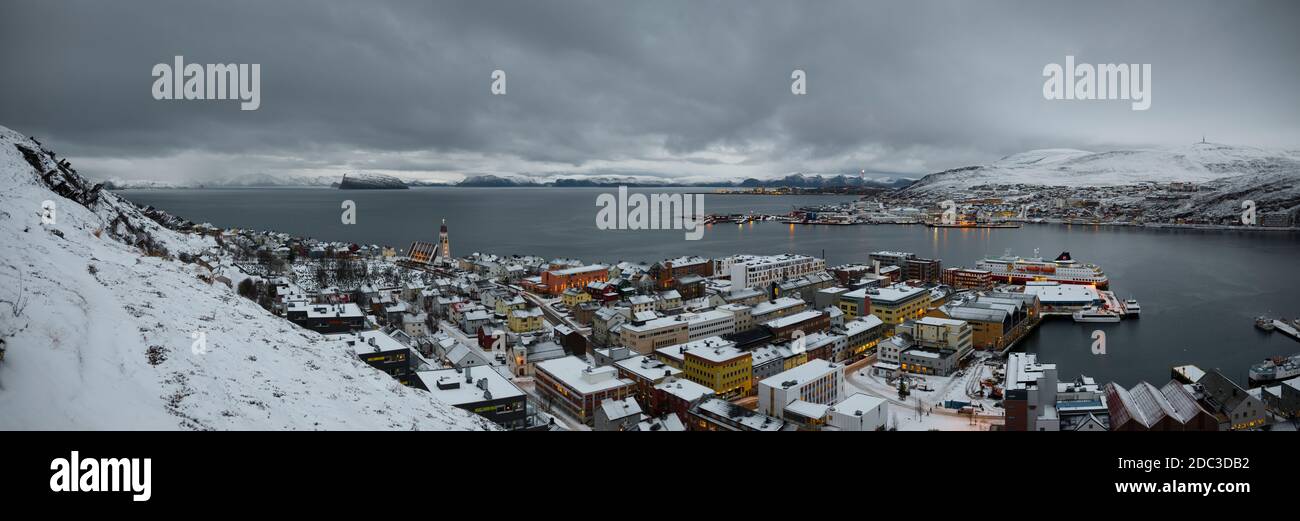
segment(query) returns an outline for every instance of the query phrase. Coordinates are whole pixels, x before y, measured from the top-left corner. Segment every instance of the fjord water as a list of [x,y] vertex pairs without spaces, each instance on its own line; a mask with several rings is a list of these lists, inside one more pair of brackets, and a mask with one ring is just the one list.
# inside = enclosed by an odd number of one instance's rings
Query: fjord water
[[[869,251],[898,250],[943,260],[943,266],[973,266],[979,259],[1009,250],[1030,257],[1036,247],[1045,258],[1068,250],[1077,261],[1099,264],[1111,279],[1111,288],[1121,298],[1135,297],[1143,304],[1142,318],[1114,324],[1076,324],[1068,319],[1050,320],[1017,348],[1038,354],[1041,362],[1058,364],[1062,380],[1082,374],[1128,386],[1144,379],[1159,386],[1168,380],[1171,365],[1194,364],[1206,370],[1216,369],[1245,385],[1247,367],[1267,357],[1300,352],[1300,344],[1278,333],[1264,333],[1253,328],[1254,316],[1300,317],[1300,234],[1293,232],[1236,232],[1051,225],[1028,225],[1019,229],[931,229],[920,225],[804,226],[768,222],[711,226],[700,241],[686,241],[682,230],[598,230],[595,222],[597,194],[616,192],[611,188],[449,188],[345,191],[325,188],[130,190],[118,192],[136,203],[155,206],[191,220],[222,226],[281,231],[309,238],[407,247],[414,240],[435,241],[441,219],[447,219],[453,255],[481,252],[575,258],[590,262],[653,261],[690,254],[712,257],[738,253],[771,254],[791,252],[825,257],[829,265],[866,261]],[[845,201],[853,197],[728,195],[705,195],[705,213],[786,213],[794,206]],[[344,199],[357,203],[357,223],[343,226],[340,218]],[[1092,330],[1106,332],[1107,354],[1092,355]],[[687,192],[679,189],[632,189],[636,192]]]

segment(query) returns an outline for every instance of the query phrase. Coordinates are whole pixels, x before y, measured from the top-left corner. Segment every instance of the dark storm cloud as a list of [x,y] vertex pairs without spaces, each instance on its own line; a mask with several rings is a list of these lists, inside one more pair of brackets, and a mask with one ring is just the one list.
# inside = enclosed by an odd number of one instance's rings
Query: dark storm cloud
[[[1214,141],[1295,148],[1300,137],[1295,89],[1300,76],[1296,2],[1269,2],[824,2],[155,2],[7,1],[0,27],[0,124],[33,134],[115,176],[188,179],[262,172],[321,173],[356,168],[445,177],[471,172],[536,174],[633,172],[676,177],[778,175],[793,171],[920,173],[978,162],[1035,147],[1095,148],[1186,143],[1207,132]],[[1152,110],[1134,113],[1124,102],[1048,102],[1041,97],[1042,67],[1070,53],[1090,63],[1152,63]],[[151,67],[178,55],[193,63],[262,63],[261,109],[245,112],[228,102],[156,101],[150,95]],[[790,94],[790,72],[797,67],[808,73],[808,96]],[[508,95],[492,96],[488,89],[492,69],[507,71]]]

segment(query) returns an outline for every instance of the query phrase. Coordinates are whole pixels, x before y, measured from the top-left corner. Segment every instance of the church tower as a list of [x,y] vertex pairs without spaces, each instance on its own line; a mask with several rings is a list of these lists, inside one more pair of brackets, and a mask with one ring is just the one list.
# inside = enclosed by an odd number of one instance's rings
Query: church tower
[[441,224],[439,240],[439,250],[441,257],[445,260],[450,261],[451,259],[448,232],[445,217]]

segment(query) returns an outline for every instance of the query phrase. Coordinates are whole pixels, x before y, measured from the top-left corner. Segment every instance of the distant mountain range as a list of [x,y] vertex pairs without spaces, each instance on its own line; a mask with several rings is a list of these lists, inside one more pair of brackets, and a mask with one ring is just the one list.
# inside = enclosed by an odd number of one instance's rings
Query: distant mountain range
[[[914,183],[914,179],[898,177],[869,178],[841,175],[828,176],[798,173],[772,179],[747,178],[740,180],[727,180],[696,182],[686,182],[648,176],[608,176],[562,177],[543,179],[521,176],[473,175],[459,182],[449,182],[401,179],[390,175],[367,173],[349,173],[345,177],[352,184],[349,188],[368,187],[401,188],[397,184],[409,187],[434,186],[491,187],[612,187],[618,186],[641,187],[793,187],[806,188],[871,187],[889,189],[901,188]],[[109,189],[286,187],[318,187],[339,186],[343,179],[330,176],[277,176],[259,173],[242,175],[220,180],[211,180],[199,182],[170,182],[139,180],[108,179],[105,183]]]
[[1272,173],[1294,176],[1300,173],[1300,155],[1292,151],[1270,151],[1256,148],[1207,143],[1196,143],[1186,146],[1152,149],[1117,150],[1098,153],[1071,149],[1049,149],[1029,151],[1005,157],[988,165],[963,167],[927,175],[904,190],[904,194],[921,196],[945,194],[981,185],[1029,185],[1074,187],[1131,185],[1146,182],[1162,183],[1177,182],[1191,182],[1201,184],[1220,179],[1246,175],[1264,175]]
[[741,180],[728,180],[685,182],[645,176],[557,178],[552,180],[541,180],[525,177],[508,177],[493,175],[470,176],[456,186],[485,187],[551,186],[558,187],[611,187],[618,186],[641,187],[789,187],[812,188],[855,187],[870,187],[890,189],[901,188],[914,183],[914,179],[892,177],[878,178],[867,178],[843,175],[827,176],[798,173],[779,178],[769,179],[748,178]]

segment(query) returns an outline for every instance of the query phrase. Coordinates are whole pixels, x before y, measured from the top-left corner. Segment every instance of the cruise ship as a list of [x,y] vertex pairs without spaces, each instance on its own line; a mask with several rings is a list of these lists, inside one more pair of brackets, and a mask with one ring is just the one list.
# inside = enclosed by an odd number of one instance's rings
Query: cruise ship
[[985,259],[977,262],[977,268],[991,272],[993,279],[999,282],[1013,283],[1022,283],[1034,281],[1052,281],[1064,284],[1089,284],[1101,289],[1107,289],[1109,280],[1100,267],[1090,264],[1081,264],[1072,259],[1069,252],[1062,252],[1055,260],[1047,261],[1037,255],[1039,251],[1035,250],[1035,256],[1031,258],[1024,258],[1012,256],[1009,251],[1002,257],[994,259]]

